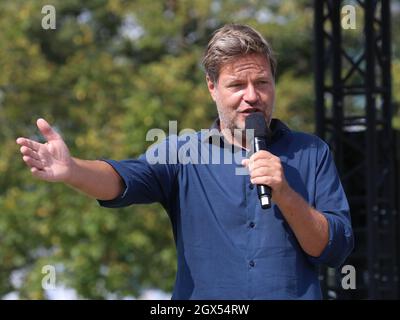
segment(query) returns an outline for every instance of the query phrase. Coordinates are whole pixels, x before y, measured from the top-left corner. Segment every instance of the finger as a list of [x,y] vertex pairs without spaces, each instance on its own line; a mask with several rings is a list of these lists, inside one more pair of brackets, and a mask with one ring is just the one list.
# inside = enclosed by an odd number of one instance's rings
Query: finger
[[22,145],[20,146],[25,146],[35,151],[38,151],[41,145],[41,144],[35,141],[21,137],[16,140],[17,144]]
[[257,160],[251,161],[252,167],[254,169],[258,168],[265,167],[276,170],[278,170],[281,166],[280,162],[275,161],[275,159],[255,159]]
[[49,125],[47,121],[41,118],[40,117],[37,121],[37,126],[44,137],[47,141],[56,140],[61,138],[59,134]]
[[272,155],[271,156],[261,157],[263,156],[253,157],[255,158],[250,157],[250,161],[254,164],[254,167],[268,166],[275,167],[279,168],[281,165],[281,161],[279,157]]
[[253,154],[250,158],[250,160],[257,161],[255,160],[262,159],[269,159],[275,156],[269,152],[265,150],[261,150]]
[[263,177],[270,176],[272,172],[273,171],[269,168],[265,167],[261,167],[257,168],[254,168],[251,173],[251,177],[254,178],[259,177]]
[[255,163],[254,159],[250,158],[249,161],[249,171],[251,172],[253,171],[255,167]]
[[29,156],[23,156],[23,160],[27,165],[31,167],[35,167],[40,170],[44,169],[44,164],[43,166],[42,162],[32,158]]
[[249,163],[249,159],[243,159],[241,162],[242,166],[248,167]]
[[260,158],[262,159],[258,158],[260,159],[251,160],[251,162],[253,166],[253,168],[263,167],[265,166],[269,166],[271,164],[271,160],[270,159]]
[[23,146],[20,148],[20,152],[24,155],[29,156],[37,160],[40,160],[40,158],[38,154],[30,148],[26,147],[27,146]]
[[266,185],[271,186],[273,181],[272,177],[257,177],[255,178],[251,178],[250,180],[252,184],[261,185]]

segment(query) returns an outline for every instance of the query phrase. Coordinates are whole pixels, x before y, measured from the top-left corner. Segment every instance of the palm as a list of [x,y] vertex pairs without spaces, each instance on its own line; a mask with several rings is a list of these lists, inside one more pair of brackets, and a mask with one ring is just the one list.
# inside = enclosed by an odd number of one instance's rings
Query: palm
[[59,181],[64,179],[68,175],[68,171],[70,164],[71,159],[68,148],[62,139],[58,140],[54,140],[40,146],[38,152],[37,152],[43,165],[43,170],[44,178],[49,181]]
[[24,138],[18,138],[17,142],[21,147],[21,152],[23,155],[23,159],[25,162],[31,169],[32,174],[43,180],[50,181],[62,181],[68,178],[72,167],[72,160],[68,148],[59,134],[51,128],[49,124],[44,119],[39,119],[37,122],[38,127],[44,137],[46,138],[47,142],[42,144],[32,140]]

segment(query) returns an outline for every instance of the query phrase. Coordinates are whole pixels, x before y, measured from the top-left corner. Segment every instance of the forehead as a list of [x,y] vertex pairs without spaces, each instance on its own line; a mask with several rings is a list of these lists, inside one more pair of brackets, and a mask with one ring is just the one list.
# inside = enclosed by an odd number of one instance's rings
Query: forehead
[[248,73],[260,75],[270,76],[271,72],[270,65],[268,59],[264,55],[260,54],[254,54],[254,53],[238,57],[222,65],[219,73],[219,77],[237,77],[248,74]]

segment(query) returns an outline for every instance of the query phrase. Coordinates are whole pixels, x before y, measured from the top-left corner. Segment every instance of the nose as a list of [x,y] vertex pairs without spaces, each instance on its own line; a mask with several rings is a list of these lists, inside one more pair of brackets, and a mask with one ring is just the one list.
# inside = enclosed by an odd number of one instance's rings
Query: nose
[[253,84],[249,83],[246,88],[244,94],[243,99],[250,105],[257,103],[258,99],[257,93]]

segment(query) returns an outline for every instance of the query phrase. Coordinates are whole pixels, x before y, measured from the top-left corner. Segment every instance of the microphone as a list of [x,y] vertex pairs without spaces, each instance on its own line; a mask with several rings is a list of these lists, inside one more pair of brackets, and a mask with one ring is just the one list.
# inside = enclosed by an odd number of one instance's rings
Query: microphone
[[[262,113],[256,112],[248,115],[245,119],[245,129],[254,129],[254,139],[253,143],[254,151],[255,152],[262,150],[267,150],[267,140],[269,140],[270,134],[270,130],[266,124],[265,118]],[[271,207],[271,195],[272,191],[270,187],[266,185],[257,185],[257,191],[260,201],[262,209],[267,209]]]

